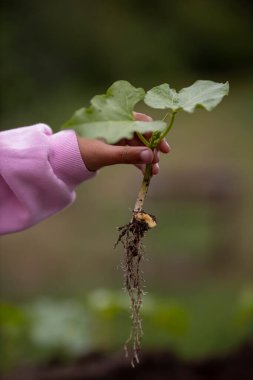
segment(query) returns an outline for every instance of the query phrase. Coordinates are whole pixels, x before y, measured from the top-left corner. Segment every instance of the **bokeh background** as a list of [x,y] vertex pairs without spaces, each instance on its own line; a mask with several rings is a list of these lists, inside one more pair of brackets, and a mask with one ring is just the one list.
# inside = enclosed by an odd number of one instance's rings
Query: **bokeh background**
[[[115,80],[126,79],[136,86],[148,89],[165,81],[177,89],[188,86],[199,78],[230,83],[230,94],[211,114],[201,109],[192,115],[179,114],[169,139],[172,150],[168,157],[162,157],[160,175],[153,181],[145,209],[156,215],[159,223],[157,229],[149,233],[145,241],[147,259],[144,264],[147,294],[143,305],[144,348],[168,348],[184,358],[203,358],[231,351],[244,342],[252,339],[253,329],[253,178],[252,174],[253,122],[253,47],[252,43],[253,7],[251,1],[192,0],[188,1],[112,0],[57,0],[51,1],[10,0],[2,2],[2,111],[1,130],[44,122],[57,131],[78,107],[87,105],[91,97],[104,91]],[[95,350],[120,351],[129,332],[128,299],[122,290],[122,274],[120,268],[121,248],[113,249],[117,234],[116,227],[128,222],[141,179],[140,173],[134,168],[123,166],[104,168],[96,178],[81,185],[77,191],[77,200],[72,206],[27,231],[1,237],[1,336],[2,340],[1,365],[4,369],[45,360],[60,355],[67,358]],[[138,111],[150,113],[143,104],[138,104]],[[155,118],[162,117],[159,111],[150,114]]]

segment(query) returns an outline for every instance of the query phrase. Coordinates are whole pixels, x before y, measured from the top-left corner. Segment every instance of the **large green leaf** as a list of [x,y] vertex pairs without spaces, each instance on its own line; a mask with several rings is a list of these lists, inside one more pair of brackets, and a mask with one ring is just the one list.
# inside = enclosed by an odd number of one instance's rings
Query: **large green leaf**
[[86,108],[82,108],[75,112],[71,119],[64,124],[63,128],[69,128],[73,129],[79,134],[84,137],[91,138],[104,138],[109,144],[113,144],[123,138],[129,139],[133,137],[134,133],[138,132],[142,134],[147,132],[162,131],[166,128],[166,123],[161,121],[153,121],[149,122],[139,121],[135,121],[133,115],[134,105],[144,98],[146,92],[141,88],[136,88],[126,81],[117,81],[107,90],[106,94],[96,96],[92,98],[90,107]]
[[175,112],[182,110],[193,113],[196,107],[202,107],[209,111],[219,104],[224,96],[228,94],[229,90],[229,86],[228,82],[224,83],[219,83],[203,80],[198,80],[192,85],[183,89],[178,92],[170,87],[167,83],[153,88],[147,92],[144,100],[146,104],[153,108],[164,109],[169,109]]

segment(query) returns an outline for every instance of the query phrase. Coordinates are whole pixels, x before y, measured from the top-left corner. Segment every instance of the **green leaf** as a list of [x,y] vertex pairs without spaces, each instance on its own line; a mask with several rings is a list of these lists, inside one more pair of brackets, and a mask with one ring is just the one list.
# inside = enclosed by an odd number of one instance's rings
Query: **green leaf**
[[190,113],[194,112],[196,107],[202,107],[209,111],[219,104],[224,96],[228,94],[229,90],[229,83],[219,83],[203,80],[197,80],[194,84],[179,91],[178,93],[167,84],[163,84],[153,88],[147,92],[144,100],[147,105],[153,108],[164,109],[169,109],[175,112],[182,110]]
[[171,89],[169,85],[165,83],[165,84],[160,85],[155,87],[148,91],[144,99],[144,102],[149,106],[153,108],[162,109],[171,109],[172,111],[176,111],[179,107],[179,103],[178,94],[175,89]]
[[73,129],[79,134],[84,137],[91,138],[104,138],[109,144],[113,144],[124,138],[131,139],[136,131],[142,134],[147,132],[162,131],[166,128],[166,123],[161,121],[153,121],[149,122],[139,121],[135,121],[133,115],[134,105],[144,98],[146,92],[141,88],[136,88],[126,81],[121,80],[116,82],[107,90],[106,94],[96,96],[92,98],[90,107],[86,108],[82,108],[75,112],[71,119],[64,124],[63,128],[68,128]]

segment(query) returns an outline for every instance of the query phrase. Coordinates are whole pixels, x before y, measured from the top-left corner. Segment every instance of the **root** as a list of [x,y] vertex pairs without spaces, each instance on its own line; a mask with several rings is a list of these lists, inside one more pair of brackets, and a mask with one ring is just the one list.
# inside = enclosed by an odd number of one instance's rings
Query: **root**
[[142,301],[144,293],[144,280],[141,274],[140,264],[142,259],[144,259],[144,251],[142,241],[145,234],[148,230],[156,225],[155,217],[145,213],[144,211],[134,212],[132,219],[128,224],[118,228],[119,232],[119,236],[117,241],[115,244],[115,248],[120,242],[124,248],[124,255],[122,261],[122,267],[124,275],[124,287],[127,291],[130,297],[131,304],[130,308],[131,312],[131,330],[130,335],[126,342],[124,347],[125,349],[126,357],[128,357],[128,347],[131,342],[132,344],[132,356],[131,363],[133,367],[139,362],[139,354],[141,346],[141,341],[143,336],[142,323],[140,315],[140,310],[142,305]]

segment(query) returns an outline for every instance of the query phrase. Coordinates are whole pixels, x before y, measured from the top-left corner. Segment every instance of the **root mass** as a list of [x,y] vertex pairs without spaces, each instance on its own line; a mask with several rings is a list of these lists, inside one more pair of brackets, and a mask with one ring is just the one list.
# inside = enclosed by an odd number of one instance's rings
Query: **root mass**
[[133,367],[139,362],[139,354],[143,335],[142,324],[140,313],[144,291],[144,280],[142,276],[141,266],[141,262],[144,258],[144,251],[142,241],[145,234],[148,230],[156,225],[155,217],[148,214],[142,211],[143,212],[134,213],[131,221],[127,224],[118,228],[119,232],[119,236],[115,246],[117,246],[120,242],[124,248],[124,253],[122,261],[122,267],[124,275],[124,287],[130,296],[131,304],[130,308],[131,312],[131,330],[130,335],[125,344],[125,348],[126,356],[128,356],[128,345],[132,342],[132,358],[131,363]]

